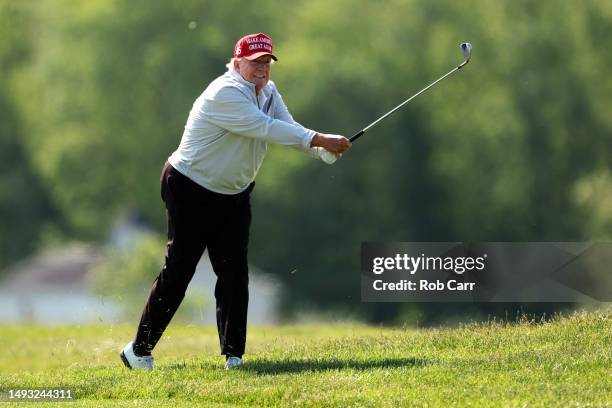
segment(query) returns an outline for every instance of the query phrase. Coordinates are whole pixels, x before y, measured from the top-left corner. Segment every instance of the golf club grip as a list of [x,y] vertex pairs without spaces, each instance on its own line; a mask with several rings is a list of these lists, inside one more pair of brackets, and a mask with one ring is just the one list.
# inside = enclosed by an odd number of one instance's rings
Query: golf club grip
[[352,143],[353,142],[363,135],[365,132],[366,131],[362,130],[360,131],[349,139]]

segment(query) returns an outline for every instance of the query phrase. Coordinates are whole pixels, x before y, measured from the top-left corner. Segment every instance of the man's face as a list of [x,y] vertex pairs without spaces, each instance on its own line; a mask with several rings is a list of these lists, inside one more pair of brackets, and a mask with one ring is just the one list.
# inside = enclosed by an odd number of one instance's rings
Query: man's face
[[238,71],[245,80],[256,85],[257,92],[267,84],[270,78],[270,67],[272,59],[270,55],[264,55],[252,61],[243,58],[241,61],[237,62],[235,66]]

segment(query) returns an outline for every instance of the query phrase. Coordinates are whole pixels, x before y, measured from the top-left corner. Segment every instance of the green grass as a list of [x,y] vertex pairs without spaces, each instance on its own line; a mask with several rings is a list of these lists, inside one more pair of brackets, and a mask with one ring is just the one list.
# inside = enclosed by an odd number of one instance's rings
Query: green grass
[[[512,407],[535,406],[612,406],[612,310],[588,313],[584,312],[542,323],[525,321],[518,324],[490,323],[450,329],[405,330],[353,325],[308,325],[250,329],[245,364],[241,370],[227,371],[222,369],[223,359],[219,354],[215,329],[171,325],[155,351],[157,369],[153,372],[129,371],[119,361],[118,352],[133,334],[133,326],[116,326],[44,328],[21,326],[0,327],[0,389],[69,386],[76,390],[78,402],[62,406],[154,407],[159,406],[331,406],[507,406]],[[35,406],[29,403],[20,403],[18,407]]]

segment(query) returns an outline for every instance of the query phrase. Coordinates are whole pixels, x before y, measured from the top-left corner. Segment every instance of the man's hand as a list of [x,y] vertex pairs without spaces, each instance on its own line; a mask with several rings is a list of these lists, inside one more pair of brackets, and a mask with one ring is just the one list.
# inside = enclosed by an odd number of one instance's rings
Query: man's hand
[[317,133],[313,138],[311,142],[311,147],[321,147],[329,152],[334,154],[338,156],[342,154],[351,147],[352,143],[346,137],[339,135]]

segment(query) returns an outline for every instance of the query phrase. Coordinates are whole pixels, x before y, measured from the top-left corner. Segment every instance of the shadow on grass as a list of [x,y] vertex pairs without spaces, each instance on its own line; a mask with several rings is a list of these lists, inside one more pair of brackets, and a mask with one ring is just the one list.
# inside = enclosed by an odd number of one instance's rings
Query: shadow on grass
[[364,360],[340,360],[336,359],[314,360],[293,360],[285,361],[269,360],[247,361],[241,369],[241,370],[263,375],[294,373],[309,372],[317,372],[342,369],[365,370],[384,368],[421,367],[429,364],[425,359],[410,358],[386,358],[378,360],[362,361]]

